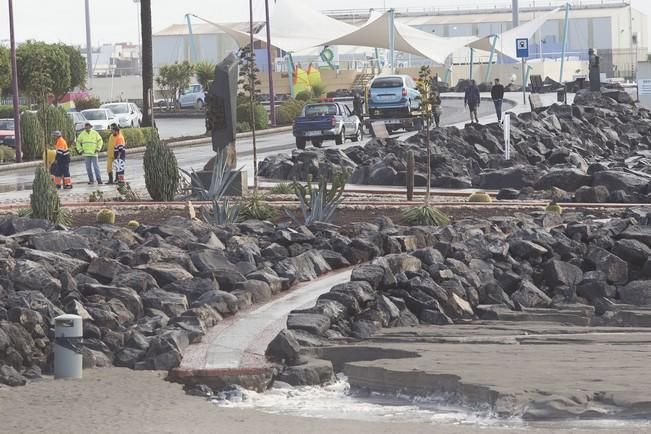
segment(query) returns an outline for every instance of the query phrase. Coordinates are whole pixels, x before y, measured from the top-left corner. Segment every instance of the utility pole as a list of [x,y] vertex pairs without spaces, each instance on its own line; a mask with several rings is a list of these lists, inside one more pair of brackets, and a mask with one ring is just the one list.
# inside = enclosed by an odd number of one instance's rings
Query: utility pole
[[14,135],[16,155],[16,162],[22,162],[21,130],[20,123],[19,95],[18,92],[18,76],[16,56],[16,51],[14,27],[13,8],[13,0],[8,0],[8,7],[10,30],[10,43],[12,72],[12,92],[13,104],[14,126]]
[[272,51],[270,29],[269,7],[268,0],[265,0],[266,39],[267,50],[268,70],[269,91],[270,97],[270,112],[271,122],[272,126],[276,126],[276,120],[275,99],[273,81],[273,71],[272,67],[273,63],[272,56]]
[[85,14],[86,34],[87,56],[88,88],[92,90],[93,70],[93,64],[92,53],[91,38],[90,15],[89,0],[85,0]]
[[513,28],[517,27],[519,24],[519,13],[518,0],[512,0],[512,24]]
[[249,70],[250,77],[246,77],[249,79],[250,91],[250,108],[253,155],[254,173],[254,191],[256,194],[258,190],[257,161],[256,131],[255,118],[255,79],[251,78],[254,73],[255,66],[254,59],[255,53],[254,48],[253,25],[253,0],[249,0],[249,15],[250,23],[249,21],[250,41],[250,57],[249,61],[250,72]]

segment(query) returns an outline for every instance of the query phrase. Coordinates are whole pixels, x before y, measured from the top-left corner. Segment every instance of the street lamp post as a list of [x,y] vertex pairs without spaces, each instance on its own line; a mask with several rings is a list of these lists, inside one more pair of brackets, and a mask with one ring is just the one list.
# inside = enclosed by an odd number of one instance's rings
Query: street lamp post
[[8,6],[10,30],[10,43],[12,72],[12,92],[13,104],[14,126],[14,135],[16,155],[16,162],[22,162],[21,130],[20,123],[19,95],[18,92],[18,76],[16,56],[16,50],[13,13],[13,0],[8,0]]
[[268,0],[265,0],[266,38],[267,47],[268,69],[269,92],[270,96],[270,114],[272,126],[276,126],[276,122],[275,99],[273,83],[272,56],[272,52],[270,30],[269,7]]
[[87,56],[88,87],[92,89],[93,71],[93,64],[92,53],[91,38],[90,15],[89,0],[85,0],[85,16],[86,34]]

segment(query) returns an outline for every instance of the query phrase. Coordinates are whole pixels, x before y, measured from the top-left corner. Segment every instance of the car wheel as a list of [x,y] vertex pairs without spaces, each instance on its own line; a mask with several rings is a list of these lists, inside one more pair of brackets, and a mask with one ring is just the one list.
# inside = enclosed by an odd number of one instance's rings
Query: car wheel
[[199,99],[195,102],[195,109],[198,110],[202,110],[204,108],[204,104],[203,100]]
[[313,139],[311,142],[314,147],[321,148],[323,144],[323,140],[321,139]]
[[335,144],[338,145],[342,145],[345,141],[345,128],[342,128],[340,133],[339,135],[335,137]]
[[305,138],[301,138],[297,137],[296,140],[296,147],[301,150],[305,149],[306,143],[306,142]]
[[354,142],[358,142],[362,140],[363,138],[363,131],[361,125],[359,125],[355,134],[352,138],[351,140]]

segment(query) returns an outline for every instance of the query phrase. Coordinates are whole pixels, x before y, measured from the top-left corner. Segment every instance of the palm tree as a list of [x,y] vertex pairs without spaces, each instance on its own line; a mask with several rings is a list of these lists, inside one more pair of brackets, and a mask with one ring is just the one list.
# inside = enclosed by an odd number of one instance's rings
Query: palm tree
[[210,85],[214,79],[215,73],[215,65],[210,62],[206,61],[202,61],[194,65],[195,74],[197,81],[203,88],[205,92],[209,92]]
[[142,71],[143,93],[143,118],[141,124],[144,128],[152,126],[152,117],[151,113],[152,109],[150,102],[153,103],[153,71],[152,48],[152,34],[151,11],[151,0],[140,0],[141,6],[140,10],[141,16],[142,50]]

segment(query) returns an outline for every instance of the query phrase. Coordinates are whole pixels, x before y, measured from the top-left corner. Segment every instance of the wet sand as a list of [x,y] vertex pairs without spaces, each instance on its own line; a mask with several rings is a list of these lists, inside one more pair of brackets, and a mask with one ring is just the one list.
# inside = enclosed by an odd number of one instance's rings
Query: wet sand
[[[83,380],[61,380],[55,381],[50,378],[18,388],[0,387],[0,433],[232,433],[329,433],[381,434],[410,433],[445,433],[460,434],[481,432],[490,434],[522,432],[522,428],[499,428],[470,426],[381,423],[304,418],[266,414],[254,411],[221,408],[201,398],[184,395],[180,385],[163,381],[165,373],[159,372],[139,372],[116,368],[85,370]],[[545,433],[570,432],[574,433],[613,432],[627,433],[644,431],[632,428],[595,430],[596,428],[564,430],[562,424],[547,428],[530,428],[526,432]]]

